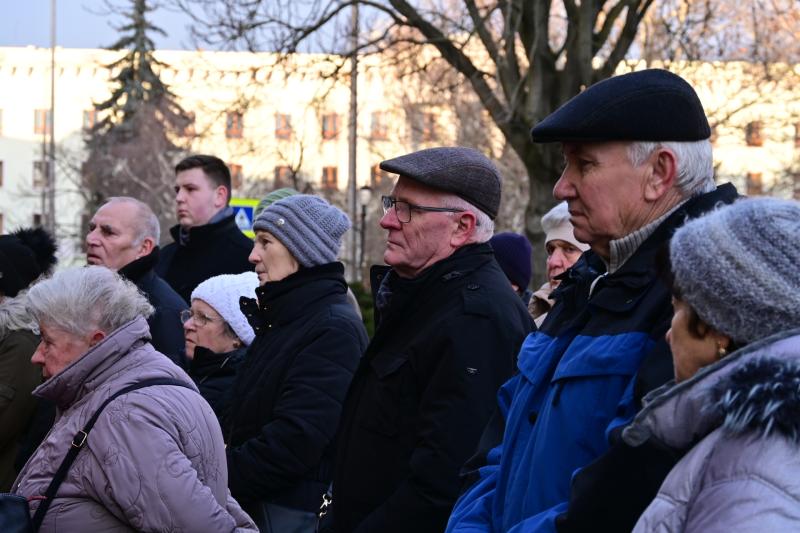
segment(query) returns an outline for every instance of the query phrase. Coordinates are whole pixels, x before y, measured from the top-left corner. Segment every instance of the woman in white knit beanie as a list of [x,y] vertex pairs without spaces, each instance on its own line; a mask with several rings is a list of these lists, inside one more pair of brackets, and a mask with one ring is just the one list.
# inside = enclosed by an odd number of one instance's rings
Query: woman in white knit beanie
[[191,294],[191,308],[183,312],[181,317],[184,327],[186,357],[189,361],[189,373],[197,385],[201,394],[209,403],[219,419],[224,412],[229,400],[228,392],[235,376],[236,371],[255,335],[253,329],[239,307],[240,297],[253,298],[259,284],[258,277],[253,271],[239,274],[228,274],[212,277],[199,284]]

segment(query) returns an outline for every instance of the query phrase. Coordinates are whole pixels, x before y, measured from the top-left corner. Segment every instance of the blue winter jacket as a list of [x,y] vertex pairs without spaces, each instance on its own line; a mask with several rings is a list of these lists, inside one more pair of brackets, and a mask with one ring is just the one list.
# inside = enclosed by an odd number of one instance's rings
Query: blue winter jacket
[[517,375],[502,386],[498,394],[499,412],[505,422],[501,443],[490,450],[477,473],[477,480],[458,500],[448,523],[447,532],[555,532],[556,518],[567,510],[572,474],[604,453],[608,447],[607,432],[632,420],[642,394],[671,377],[671,360],[664,336],[671,319],[670,292],[661,274],[660,253],[676,228],[689,217],[697,216],[720,202],[730,203],[736,196],[735,188],[726,184],[715,191],[693,198],[669,216],[620,269],[606,276],[604,263],[590,250],[566,274],[554,296],[557,302],[540,330],[527,336],[519,355]]

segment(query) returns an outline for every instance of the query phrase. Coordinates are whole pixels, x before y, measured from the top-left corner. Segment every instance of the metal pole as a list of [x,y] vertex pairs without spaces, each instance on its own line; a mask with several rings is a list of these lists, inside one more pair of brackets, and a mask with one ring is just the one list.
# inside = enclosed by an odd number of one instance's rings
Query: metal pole
[[50,92],[50,131],[47,178],[48,213],[46,219],[46,227],[55,238],[56,226],[55,197],[56,184],[55,181],[55,150],[54,129],[55,123],[54,119],[55,111],[55,57],[56,35],[56,0],[51,0],[51,69]]
[[[356,220],[357,206],[356,190],[357,168],[356,162],[357,154],[357,85],[358,63],[357,50],[358,44],[359,22],[358,4],[354,2],[351,9],[351,53],[350,62],[351,66],[350,85],[349,132],[349,172],[348,195],[352,222]],[[357,236],[355,231],[351,231],[350,262],[350,281],[360,280],[360,270],[357,265]]]
[[364,268],[365,244],[366,216],[367,212],[367,208],[366,204],[362,204],[361,207],[360,235],[360,252],[358,265],[359,273],[359,280],[363,280]]

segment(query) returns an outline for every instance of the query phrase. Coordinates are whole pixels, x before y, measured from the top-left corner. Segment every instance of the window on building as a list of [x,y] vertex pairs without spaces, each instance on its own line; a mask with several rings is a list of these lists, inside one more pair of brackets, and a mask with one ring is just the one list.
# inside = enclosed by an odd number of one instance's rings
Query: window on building
[[279,113],[275,115],[275,137],[278,139],[288,140],[291,139],[292,135],[291,116],[288,114],[281,114]]
[[52,119],[50,110],[42,109],[36,109],[34,112],[34,134],[51,134],[52,130]]
[[329,190],[338,189],[338,171],[337,167],[328,166],[322,168],[322,187]]
[[762,173],[758,172],[748,172],[747,175],[747,179],[746,188],[748,196],[759,195],[763,193]]
[[292,178],[293,174],[291,168],[285,165],[281,165],[274,168],[274,188],[280,188],[287,187],[292,185]]
[[[794,129],[794,144],[796,148],[800,148],[800,122],[795,124]],[[2,126],[0,124],[0,131]],[[0,119],[1,117],[3,115],[0,115]]]
[[226,118],[226,138],[243,138],[243,115],[239,112],[228,112]]
[[335,113],[329,113],[322,116],[322,138],[325,140],[335,139],[339,135],[340,129],[340,124],[339,115]]
[[229,163],[228,166],[230,171],[231,177],[231,186],[235,189],[241,187],[243,183],[243,170],[242,165],[233,163]]
[[753,146],[758,147],[763,146],[764,141],[763,132],[763,123],[760,121],[754,121],[747,124],[745,130],[746,144],[749,146]]
[[42,219],[43,221],[42,215],[38,213],[34,213],[32,217],[32,222],[34,227],[41,227],[42,225]]
[[195,126],[195,114],[192,112],[188,112],[186,116],[185,121],[182,126],[179,130],[178,134],[182,137],[193,137],[196,135]]
[[83,127],[85,130],[89,130],[93,128],[96,124],[97,120],[97,112],[94,108],[90,110],[83,110]]
[[33,187],[38,188],[44,187],[47,183],[47,179],[49,168],[49,161],[38,160],[33,162]]
[[711,132],[709,140],[710,141],[712,145],[717,145],[716,144],[718,140],[718,132],[717,127],[718,126],[714,125],[710,127]]
[[389,179],[389,173],[381,169],[379,164],[373,165],[370,170],[370,184],[373,189],[377,189],[384,185],[388,183]]
[[421,109],[413,109],[410,116],[410,122],[412,138],[412,142],[416,143],[431,142],[436,140],[437,132],[436,115],[432,112]]
[[388,128],[387,124],[386,113],[382,112],[373,112],[371,115],[371,138],[374,140],[388,140]]

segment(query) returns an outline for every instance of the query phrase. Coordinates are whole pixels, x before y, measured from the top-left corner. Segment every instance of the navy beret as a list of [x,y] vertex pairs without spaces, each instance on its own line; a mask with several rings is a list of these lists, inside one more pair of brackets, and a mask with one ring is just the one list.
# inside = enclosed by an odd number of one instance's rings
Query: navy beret
[[491,219],[495,219],[498,213],[501,196],[501,177],[495,165],[485,156],[475,149],[459,147],[438,147],[419,151],[381,162],[379,167],[385,171],[398,174],[432,188],[452,193],[469,202],[488,215]]
[[596,83],[571,99],[535,126],[531,131],[532,141],[537,142],[648,141],[696,141],[710,138],[711,131],[701,103],[694,89],[682,78],[668,71],[660,69],[649,69],[616,76]]

